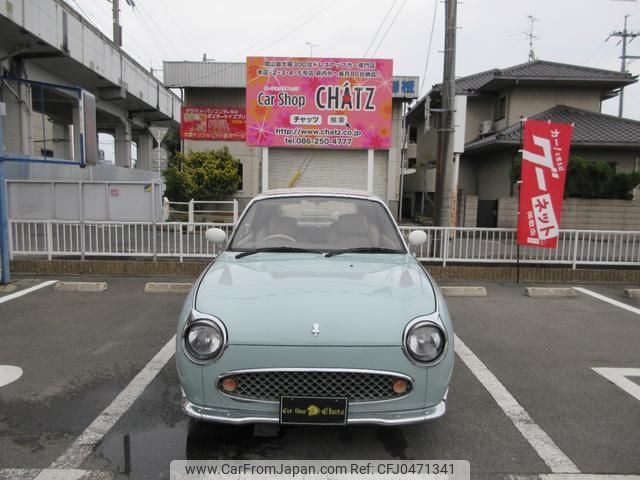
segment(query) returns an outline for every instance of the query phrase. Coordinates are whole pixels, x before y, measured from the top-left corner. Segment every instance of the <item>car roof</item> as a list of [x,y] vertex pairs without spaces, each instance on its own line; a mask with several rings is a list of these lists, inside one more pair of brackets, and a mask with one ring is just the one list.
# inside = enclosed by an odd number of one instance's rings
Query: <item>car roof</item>
[[255,197],[256,199],[263,198],[287,196],[313,195],[324,196],[351,197],[356,197],[360,198],[380,201],[380,198],[367,192],[353,189],[314,187],[295,187],[297,188],[276,189],[261,193]]

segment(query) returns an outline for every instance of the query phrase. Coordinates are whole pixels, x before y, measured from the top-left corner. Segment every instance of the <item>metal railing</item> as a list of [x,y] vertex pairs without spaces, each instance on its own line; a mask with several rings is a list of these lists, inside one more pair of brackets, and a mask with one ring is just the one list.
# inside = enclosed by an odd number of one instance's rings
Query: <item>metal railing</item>
[[217,227],[231,233],[234,224],[173,222],[159,223],[148,222],[66,221],[44,221],[10,220],[10,234],[11,258],[17,255],[55,257],[133,257],[176,258],[182,261],[186,258],[212,258],[219,254],[225,246],[206,242],[204,234],[208,228]]
[[[56,257],[134,257],[175,258],[182,261],[186,258],[211,258],[219,254],[224,246],[207,242],[204,237],[205,230],[212,227],[222,228],[229,236],[234,225],[229,223],[147,222],[61,221],[51,220],[10,220],[10,234],[11,256],[45,256],[49,259]],[[574,269],[581,265],[624,266],[640,266],[640,231],[561,230],[557,248],[516,247],[516,229],[479,228],[416,227],[401,226],[401,232],[406,239],[412,230],[424,230],[428,240],[414,250],[418,260],[445,265],[455,263],[514,264],[519,260],[521,264],[544,264],[569,266]]]
[[187,202],[170,202],[165,196],[163,206],[165,220],[170,219],[170,220],[190,223],[197,223],[197,218],[218,222],[236,224],[239,214],[239,206],[237,200],[223,201],[197,201],[192,199]]

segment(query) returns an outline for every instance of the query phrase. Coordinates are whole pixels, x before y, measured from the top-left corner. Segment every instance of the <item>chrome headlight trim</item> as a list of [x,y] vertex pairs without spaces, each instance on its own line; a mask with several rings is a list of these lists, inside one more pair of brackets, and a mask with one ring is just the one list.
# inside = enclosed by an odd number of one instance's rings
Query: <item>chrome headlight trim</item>
[[[200,365],[211,363],[219,359],[228,345],[228,340],[226,328],[223,322],[219,319],[211,315],[199,312],[194,309],[192,309],[188,319],[183,328],[181,335],[182,336],[181,341],[183,351],[189,360]],[[190,328],[199,324],[208,325],[220,331],[222,339],[221,345],[217,352],[212,356],[208,358],[197,358],[192,354],[190,346],[188,345],[187,334]]]
[[[446,355],[449,345],[448,333],[442,321],[438,312],[436,311],[435,313],[428,315],[418,317],[410,321],[405,328],[402,337],[402,350],[411,363],[417,366],[423,367],[434,366],[441,362]],[[441,354],[433,360],[428,362],[422,362],[413,357],[407,346],[407,340],[409,335],[413,329],[421,325],[431,325],[437,327],[443,334],[444,345]]]

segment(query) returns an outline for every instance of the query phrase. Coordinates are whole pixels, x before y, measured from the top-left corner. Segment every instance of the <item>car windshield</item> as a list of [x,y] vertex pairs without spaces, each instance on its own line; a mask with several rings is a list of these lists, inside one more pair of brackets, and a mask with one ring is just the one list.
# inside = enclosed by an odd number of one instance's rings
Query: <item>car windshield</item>
[[353,253],[402,253],[406,251],[393,220],[382,204],[376,201],[364,199],[341,197],[290,196],[290,197],[267,198],[253,203],[242,218],[235,232],[228,249],[232,251],[248,252],[260,249],[287,251],[292,252],[308,250],[318,252],[339,252],[344,250],[353,249]]

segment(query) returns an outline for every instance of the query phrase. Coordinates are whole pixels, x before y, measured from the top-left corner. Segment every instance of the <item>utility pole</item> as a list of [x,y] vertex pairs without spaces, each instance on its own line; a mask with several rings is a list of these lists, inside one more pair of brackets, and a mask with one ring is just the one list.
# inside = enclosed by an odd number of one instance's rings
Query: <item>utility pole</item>
[[[120,24],[120,0],[109,0],[112,4],[113,26],[113,42],[117,48],[121,49],[122,45],[122,28]],[[134,0],[126,0],[127,5],[135,9],[135,4]]]
[[[640,32],[636,31],[628,31],[627,26],[627,20],[630,15],[626,14],[624,18],[624,30],[612,32],[609,37],[620,37],[622,45],[621,68],[621,72],[626,73],[627,60],[640,59],[640,56],[627,55],[627,44],[629,39],[629,43],[639,36],[640,36]],[[623,118],[624,98],[624,87],[620,87],[619,108],[618,116]]]
[[122,28],[119,22],[119,17],[120,11],[119,4],[119,0],[112,0],[113,24],[113,42],[117,48],[122,48]]
[[437,224],[441,226],[455,226],[457,221],[457,185],[458,181],[456,159],[454,155],[454,134],[455,86],[455,77],[457,14],[457,0],[446,0],[444,67],[442,89],[442,122],[439,134],[439,148],[437,166],[436,204]]
[[318,44],[315,44],[309,41],[306,41],[305,44],[307,46],[310,48],[310,57],[313,57],[313,48],[319,46]]

